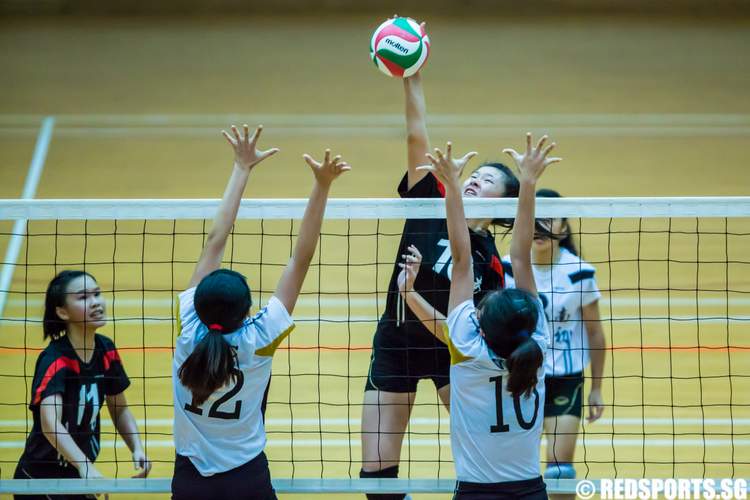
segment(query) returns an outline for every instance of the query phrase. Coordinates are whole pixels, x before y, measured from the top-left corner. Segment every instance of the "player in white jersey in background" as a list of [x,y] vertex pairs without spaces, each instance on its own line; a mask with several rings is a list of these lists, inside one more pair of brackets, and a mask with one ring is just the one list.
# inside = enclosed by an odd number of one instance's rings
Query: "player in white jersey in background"
[[[600,293],[595,280],[595,268],[579,257],[568,218],[554,218],[550,222],[552,237],[536,234],[532,248],[533,269],[538,291],[551,327],[551,343],[545,359],[546,391],[544,428],[547,436],[547,466],[544,478],[572,479],[576,477],[573,461],[582,412],[583,371],[591,360],[591,386],[588,397],[588,423],[601,417],[604,407],[601,391],[601,379],[604,367],[606,343],[600,320],[599,307]],[[509,288],[514,286],[513,272],[510,265],[510,259],[506,257],[503,261]],[[539,189],[536,197],[559,198],[560,193],[549,189]]]
[[332,159],[327,149],[323,163],[318,163],[308,155],[303,156],[315,175],[315,182],[300,228],[294,251],[268,304],[251,318],[247,318],[251,303],[250,290],[243,276],[235,271],[219,269],[228,236],[236,217],[244,188],[253,167],[279,150],[260,151],[256,149],[260,126],[251,137],[246,124],[243,135],[233,126],[232,135],[222,132],[235,151],[233,170],[212,227],[187,289],[179,295],[180,335],[176,342],[173,369],[175,421],[174,428],[176,455],[172,489],[173,499],[276,499],[264,450],[266,439],[261,412],[261,402],[271,373],[272,355],[294,325],[291,316],[317,244],[330,185],[337,176],[351,168],[338,156]]
[[[473,285],[472,256],[459,182],[462,166],[476,153],[470,153],[457,161],[453,161],[450,142],[445,155],[436,148],[434,156],[428,155],[431,165],[420,168],[432,171],[446,186],[446,214],[453,264],[446,333],[439,334],[448,345],[451,356],[451,441],[457,479],[455,499],[547,499],[546,489],[540,473],[539,449],[542,426],[542,403],[544,395],[544,372],[543,361],[549,334],[542,304],[538,299],[531,264],[531,245],[534,232],[535,184],[547,166],[560,159],[547,157],[555,143],[545,147],[546,135],[532,148],[531,135],[527,134],[527,148],[524,154],[506,150],[519,167],[521,187],[511,249],[512,263],[516,278],[516,289],[490,292],[475,309],[473,302]],[[411,248],[400,280],[408,304],[417,317],[434,328],[437,314],[425,300],[410,288],[418,268],[414,264],[418,259]]]

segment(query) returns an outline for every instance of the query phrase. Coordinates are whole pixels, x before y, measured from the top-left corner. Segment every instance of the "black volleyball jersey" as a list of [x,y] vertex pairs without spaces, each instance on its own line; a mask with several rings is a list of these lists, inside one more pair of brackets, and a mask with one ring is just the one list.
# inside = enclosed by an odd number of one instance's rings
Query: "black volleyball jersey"
[[[399,296],[397,279],[401,269],[397,264],[404,261],[400,256],[408,253],[407,247],[413,244],[420,252],[423,258],[414,287],[436,310],[447,316],[452,266],[446,219],[406,219],[389,286],[385,311],[378,323],[377,334],[388,336],[388,345],[396,347],[445,347],[421,323],[406,305],[404,313],[405,321],[397,326]],[[504,274],[493,235],[488,232],[481,233],[469,230],[470,237],[474,276],[474,298],[476,304],[488,291],[504,288]],[[406,174],[398,186],[399,195],[403,198],[443,198],[445,193],[444,187],[432,174],[428,174],[409,190]]]
[[89,363],[84,363],[77,355],[69,340],[65,335],[51,342],[40,354],[36,364],[29,407],[33,416],[33,426],[26,442],[25,449],[20,461],[26,463],[42,462],[47,463],[58,462],[63,463],[63,459],[43,434],[40,419],[40,404],[46,397],[57,394],[62,396],[62,416],[61,421],[84,454],[92,461],[96,460],[100,447],[100,410],[105,401],[105,396],[122,393],[130,384],[117,350],[112,340],[96,333],[94,352]]

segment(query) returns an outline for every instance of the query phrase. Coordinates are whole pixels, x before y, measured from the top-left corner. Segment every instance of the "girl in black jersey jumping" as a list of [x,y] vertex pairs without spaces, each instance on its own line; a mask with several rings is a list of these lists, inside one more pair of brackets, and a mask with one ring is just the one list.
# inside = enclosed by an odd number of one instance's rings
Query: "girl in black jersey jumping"
[[[424,256],[415,286],[416,290],[441,313],[446,315],[452,266],[446,219],[408,219],[405,223],[389,286],[386,307],[375,332],[370,366],[365,389],[362,422],[363,463],[360,478],[394,478],[398,476],[398,466],[404,434],[407,427],[419,380],[428,379],[432,381],[443,404],[448,408],[450,391],[449,384],[450,357],[448,351],[399,299],[397,280],[400,270],[398,263],[411,245],[418,247]],[[425,164],[430,145],[426,127],[425,101],[420,77],[419,73],[405,80],[408,163],[407,172],[398,186],[399,196],[406,198],[444,198],[444,186],[430,173],[416,168]],[[468,219],[475,279],[474,292],[477,303],[487,292],[504,287],[503,271],[490,227],[495,223],[510,228],[510,221],[486,219]],[[511,170],[501,163],[484,163],[472,172],[464,183],[462,191],[464,197],[501,198],[518,196],[519,182]],[[403,499],[405,494],[367,494],[370,499]],[[468,155],[456,161],[464,164],[472,157]]]
[[[40,353],[36,363],[29,407],[33,417],[33,425],[14,475],[14,479],[60,478],[102,478],[94,463],[100,450],[100,408],[105,402],[117,430],[131,451],[137,477],[146,477],[152,465],[144,453],[135,419],[128,407],[124,392],[130,383],[117,350],[112,340],[95,332],[106,324],[106,305],[99,286],[94,277],[83,271],[62,271],[49,283],[46,294],[43,324],[44,338],[51,338],[50,344]],[[23,498],[79,499],[86,495],[23,496]]]

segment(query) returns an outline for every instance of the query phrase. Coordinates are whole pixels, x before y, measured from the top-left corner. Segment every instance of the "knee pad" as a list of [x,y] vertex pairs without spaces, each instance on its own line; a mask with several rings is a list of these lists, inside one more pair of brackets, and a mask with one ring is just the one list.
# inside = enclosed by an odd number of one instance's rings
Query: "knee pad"
[[[398,478],[399,466],[397,465],[376,471],[369,471],[360,470],[360,478]],[[404,493],[396,494],[379,494],[367,493],[366,496],[368,500],[402,500],[406,497]]]
[[552,464],[548,464],[544,474],[545,479],[576,479],[576,471],[571,463],[554,463]]
[[359,478],[398,478],[399,466],[395,465],[381,470],[374,471],[370,471],[360,470]]

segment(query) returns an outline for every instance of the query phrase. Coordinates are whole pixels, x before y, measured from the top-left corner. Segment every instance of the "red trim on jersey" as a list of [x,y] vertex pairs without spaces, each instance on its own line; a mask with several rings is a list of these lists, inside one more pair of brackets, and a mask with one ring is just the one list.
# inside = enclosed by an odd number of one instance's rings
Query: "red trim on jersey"
[[57,373],[59,371],[66,368],[71,370],[80,375],[80,366],[78,361],[74,359],[62,356],[54,361],[47,369],[38,388],[37,389],[32,404],[39,404],[41,401],[41,396],[51,380]]
[[430,172],[433,176],[437,185],[437,188],[443,198],[445,197],[445,187],[442,183],[435,175]]
[[116,349],[114,349],[104,353],[103,359],[104,369],[105,371],[109,370],[111,363],[116,361],[121,363],[121,359]]
[[501,279],[501,284],[504,289],[505,285],[505,280],[504,271],[501,263],[497,256],[493,255],[491,259],[490,265],[491,269],[495,271],[499,275]]

